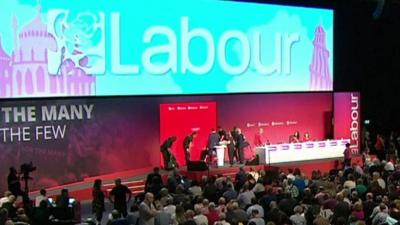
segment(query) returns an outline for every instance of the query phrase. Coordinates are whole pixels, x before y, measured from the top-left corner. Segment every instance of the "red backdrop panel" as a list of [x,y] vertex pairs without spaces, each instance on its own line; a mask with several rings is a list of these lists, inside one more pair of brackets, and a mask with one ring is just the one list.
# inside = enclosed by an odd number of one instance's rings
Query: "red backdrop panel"
[[183,145],[183,141],[186,136],[191,134],[194,130],[198,132],[198,136],[193,142],[193,146],[191,154],[191,160],[196,160],[200,159],[200,153],[205,147],[211,129],[216,127],[216,119],[217,115],[216,104],[215,102],[191,102],[187,103],[172,103],[160,104],[160,143],[163,143],[169,136],[177,136],[177,140],[172,147],[172,151],[175,155],[179,165],[185,165]]
[[332,93],[299,93],[295,94],[252,95],[243,96],[229,96],[223,101],[218,102],[218,123],[226,129],[230,129],[234,126],[242,127],[242,131],[253,147],[254,139],[256,133],[260,127],[264,127],[264,138],[269,140],[271,144],[282,143],[287,143],[291,134],[298,130],[302,137],[305,132],[309,132],[312,140],[323,140],[329,138],[332,128],[331,121],[333,101],[332,103]]

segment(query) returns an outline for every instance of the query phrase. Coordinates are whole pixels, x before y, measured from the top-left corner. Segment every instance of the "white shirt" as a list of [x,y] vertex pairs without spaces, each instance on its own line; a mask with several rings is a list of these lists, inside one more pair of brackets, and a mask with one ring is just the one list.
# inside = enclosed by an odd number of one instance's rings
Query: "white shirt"
[[257,210],[258,211],[258,215],[262,218],[264,218],[264,209],[262,208],[263,207],[257,204],[256,204],[251,206],[247,209],[246,213],[250,216],[251,216],[253,210]]
[[44,200],[47,201],[48,200],[47,196],[39,195],[35,198],[35,206],[38,207],[40,206],[40,202]]
[[248,191],[240,193],[238,197],[238,201],[240,206],[240,208],[244,209],[246,206],[251,204],[251,199],[256,197],[255,196],[255,195],[253,191]]
[[176,210],[176,206],[174,205],[168,205],[166,206],[165,206],[163,211],[170,214],[171,216],[175,215]]
[[230,223],[229,223],[224,220],[220,221],[216,221],[214,224],[214,225],[218,224],[225,225],[230,225]]
[[201,196],[202,194],[202,190],[200,186],[194,186],[189,188],[189,192],[193,194],[195,196]]
[[385,189],[386,188],[386,184],[384,180],[382,178],[378,178],[377,181],[379,185],[382,189]]
[[249,225],[252,221],[253,222],[257,225],[265,225],[265,223],[264,219],[260,218],[253,218],[249,220],[248,223]]
[[0,208],[1,208],[3,204],[9,201],[9,198],[7,197],[2,197],[0,200]]
[[350,189],[350,190],[355,188],[356,187],[356,183],[355,182],[351,180],[348,180],[344,182],[343,187],[346,188]]
[[197,225],[208,225],[208,220],[206,216],[202,214],[198,214],[200,215],[197,215],[193,218]]

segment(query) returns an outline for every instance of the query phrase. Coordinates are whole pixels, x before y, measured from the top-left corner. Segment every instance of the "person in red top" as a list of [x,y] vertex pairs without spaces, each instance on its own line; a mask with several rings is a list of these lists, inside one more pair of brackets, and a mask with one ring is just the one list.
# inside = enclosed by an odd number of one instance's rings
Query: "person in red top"
[[343,153],[344,155],[344,166],[348,166],[351,165],[351,161],[352,153],[350,148],[350,144],[348,143],[347,142],[346,147]]
[[309,132],[305,132],[303,138],[302,142],[306,142],[311,141]]
[[374,147],[375,147],[376,152],[377,156],[380,161],[385,160],[385,148],[384,139],[382,135],[381,134],[377,134],[377,139]]
[[263,128],[259,128],[259,131],[255,134],[254,141],[254,145],[257,147],[262,146],[264,145],[263,136],[264,131]]
[[219,221],[219,213],[217,209],[216,211],[216,207],[214,203],[212,201],[209,205],[209,213],[206,215],[208,220],[208,224],[210,225],[214,225],[215,222]]

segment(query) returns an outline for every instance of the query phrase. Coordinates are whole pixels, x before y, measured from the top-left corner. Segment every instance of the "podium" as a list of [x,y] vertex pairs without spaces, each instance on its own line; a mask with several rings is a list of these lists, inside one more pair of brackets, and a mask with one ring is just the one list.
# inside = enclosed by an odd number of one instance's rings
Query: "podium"
[[217,157],[217,165],[218,167],[222,167],[224,164],[225,153],[226,145],[218,145],[220,146],[215,146]]

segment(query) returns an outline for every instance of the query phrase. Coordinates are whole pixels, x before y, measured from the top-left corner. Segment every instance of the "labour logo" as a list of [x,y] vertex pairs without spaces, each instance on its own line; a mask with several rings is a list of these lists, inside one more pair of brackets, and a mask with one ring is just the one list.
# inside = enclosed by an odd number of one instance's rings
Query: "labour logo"
[[50,10],[48,13],[48,32],[54,35],[57,42],[57,51],[53,52],[49,52],[49,58],[48,69],[51,74],[61,74],[65,64],[73,67],[82,69],[87,74],[105,74],[105,21],[103,13],[83,12],[79,12],[77,13],[66,10]]

